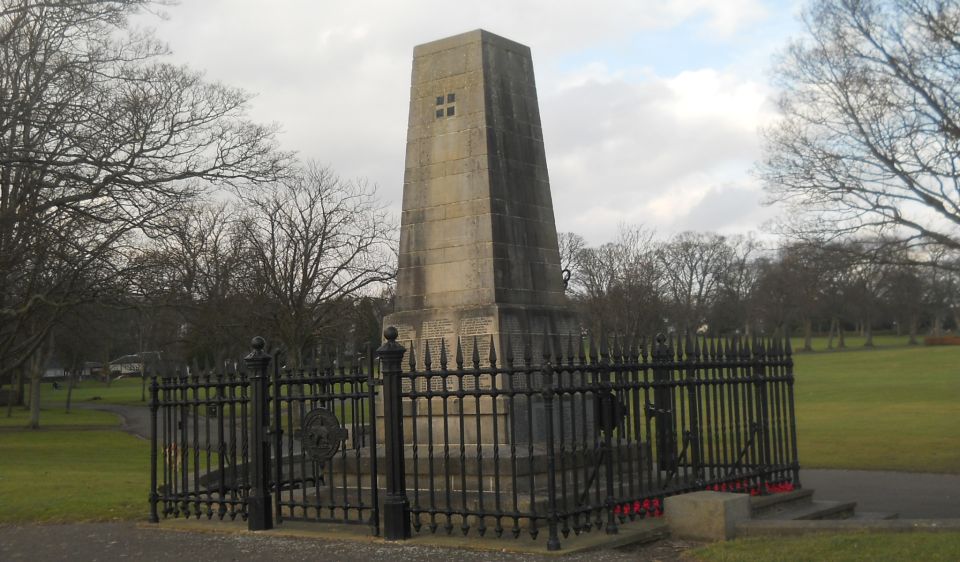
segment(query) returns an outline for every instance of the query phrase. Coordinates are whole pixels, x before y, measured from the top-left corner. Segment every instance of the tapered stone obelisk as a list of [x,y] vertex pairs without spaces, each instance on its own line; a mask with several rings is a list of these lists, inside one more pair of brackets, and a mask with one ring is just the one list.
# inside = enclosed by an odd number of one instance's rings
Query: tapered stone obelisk
[[436,363],[440,339],[444,338],[451,361],[458,336],[469,364],[475,336],[481,361],[486,364],[491,336],[502,363],[508,339],[518,358],[523,354],[526,340],[531,342],[533,360],[539,362],[545,336],[579,335],[579,330],[566,303],[530,48],[481,29],[417,46],[414,50],[405,168],[396,307],[384,324],[398,327],[401,343],[416,342],[420,358],[428,341]]

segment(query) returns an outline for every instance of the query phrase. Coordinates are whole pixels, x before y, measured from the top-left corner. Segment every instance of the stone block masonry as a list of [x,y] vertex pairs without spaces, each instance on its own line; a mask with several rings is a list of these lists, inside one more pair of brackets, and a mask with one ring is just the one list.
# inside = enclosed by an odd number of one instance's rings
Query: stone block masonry
[[542,357],[544,336],[579,335],[579,329],[565,299],[531,54],[529,48],[481,29],[418,46],[414,50],[407,142],[396,308],[384,323],[398,327],[401,342],[408,346],[413,342],[420,358],[428,341],[435,359],[442,339],[451,356],[459,336],[469,358],[475,337],[482,363],[486,364],[492,340],[502,363],[508,344],[520,358],[528,341],[535,362]]

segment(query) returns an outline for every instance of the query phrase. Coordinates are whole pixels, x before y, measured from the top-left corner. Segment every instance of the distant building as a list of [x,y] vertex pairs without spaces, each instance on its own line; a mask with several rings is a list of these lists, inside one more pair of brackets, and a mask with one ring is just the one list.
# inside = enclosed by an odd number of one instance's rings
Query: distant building
[[103,369],[102,363],[88,361],[84,363],[80,374],[81,378],[86,378],[96,376],[101,376]]
[[136,354],[124,355],[113,360],[109,363],[111,376],[117,377],[122,376],[140,376],[140,374],[149,369],[150,365],[158,363],[160,359],[160,351],[145,351]]
[[111,376],[118,376],[139,375],[142,371],[142,360],[139,354],[131,354],[122,356],[109,362]]
[[61,379],[66,377],[66,370],[62,367],[55,365],[51,365],[46,367],[42,376],[46,379]]

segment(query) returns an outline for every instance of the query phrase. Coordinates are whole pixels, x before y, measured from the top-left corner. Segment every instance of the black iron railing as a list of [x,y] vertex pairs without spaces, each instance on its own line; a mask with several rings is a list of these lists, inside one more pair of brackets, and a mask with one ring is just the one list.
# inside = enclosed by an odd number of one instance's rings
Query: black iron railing
[[[403,491],[415,532],[454,532],[519,536],[523,531],[535,538],[546,529],[549,548],[559,548],[559,537],[600,528],[613,534],[624,521],[661,515],[664,496],[705,489],[761,494],[799,486],[793,402],[793,375],[789,344],[775,339],[659,338],[652,342],[617,340],[612,349],[574,338],[546,343],[547,352],[535,361],[527,347],[519,358],[508,347],[501,365],[492,338],[482,362],[478,342],[457,342],[452,354],[442,339],[422,344],[423,359],[409,351],[405,365],[392,354],[389,366],[384,356],[385,400],[403,415],[385,423],[398,423],[404,438],[404,473],[393,477],[406,483]],[[463,348],[473,350],[465,360]]]
[[181,517],[247,519],[247,506],[251,488],[249,423],[251,414],[250,381],[246,372],[234,368],[218,372],[201,372],[195,368],[189,376],[182,372],[153,378],[151,385],[152,438],[151,461],[151,521],[157,521],[161,517]]
[[582,341],[580,337],[547,339],[535,359],[528,343],[516,354],[509,339],[501,360],[494,341],[456,340],[451,351],[442,339],[403,347],[391,327],[380,350],[380,372],[375,377],[373,361],[365,368],[283,371],[258,341],[241,367],[214,373],[192,369],[190,373],[152,379],[151,521],[164,517],[244,519],[252,529],[263,529],[290,519],[367,524],[378,534],[392,540],[408,538],[412,533],[437,532],[503,536],[546,535],[548,549],[559,549],[561,537],[599,529],[615,534],[625,522],[662,515],[664,497],[703,489],[764,495],[799,487],[791,353],[788,340],[660,336],[653,340]]

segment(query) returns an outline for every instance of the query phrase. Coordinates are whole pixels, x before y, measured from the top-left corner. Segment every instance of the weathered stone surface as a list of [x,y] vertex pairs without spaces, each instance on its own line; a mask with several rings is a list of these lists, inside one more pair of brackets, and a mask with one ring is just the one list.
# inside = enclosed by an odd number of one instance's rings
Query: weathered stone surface
[[737,523],[751,518],[750,495],[709,491],[701,491],[668,497],[665,500],[664,510],[671,534],[675,538],[702,540],[726,540],[735,537]]
[[519,359],[529,344],[533,358],[539,360],[545,336],[565,336],[578,333],[578,327],[566,305],[560,271],[558,248],[530,48],[480,29],[415,47],[412,72],[396,307],[384,324],[397,326],[406,345],[415,340],[421,362],[428,341],[436,364],[442,336],[451,361],[458,336],[463,339],[468,360],[472,353],[472,338],[477,337],[482,365],[487,365],[491,338],[502,363],[508,341]]

